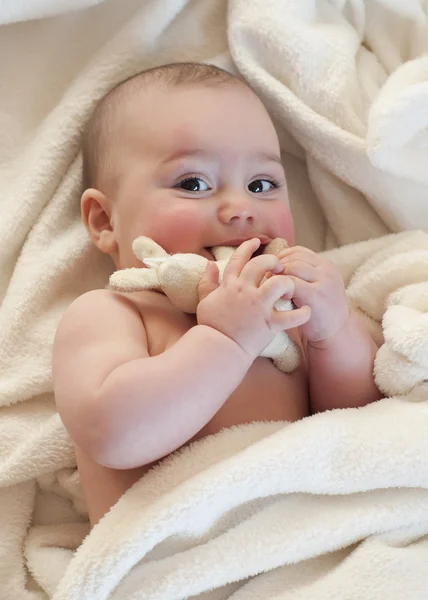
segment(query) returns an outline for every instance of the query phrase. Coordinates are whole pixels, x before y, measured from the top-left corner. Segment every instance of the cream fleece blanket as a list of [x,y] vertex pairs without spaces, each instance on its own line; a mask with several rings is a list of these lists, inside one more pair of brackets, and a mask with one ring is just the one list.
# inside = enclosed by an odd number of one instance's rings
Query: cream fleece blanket
[[[318,249],[428,225],[427,145],[427,4],[425,0],[229,0],[145,0],[97,1],[89,0],[3,0],[0,8],[0,370],[0,598],[40,600],[67,593],[67,581],[76,580],[76,598],[83,598],[78,555],[71,563],[71,554],[87,533],[87,519],[70,442],[56,414],[52,396],[50,361],[52,340],[60,314],[79,293],[106,285],[112,265],[91,248],[79,220],[80,171],[79,134],[95,103],[117,82],[151,65],[177,60],[205,60],[241,73],[254,85],[272,112],[278,125],[300,243]],[[283,593],[295,594],[313,584],[312,596],[326,597],[351,576],[358,576],[352,598],[376,596],[376,581],[382,580],[392,598],[405,588],[401,597],[417,597],[423,582],[423,521],[411,499],[417,487],[423,496],[426,459],[424,409],[426,293],[419,282],[427,273],[425,235],[420,233],[385,241],[381,239],[343,251],[343,265],[351,299],[358,297],[375,334],[380,336],[379,319],[389,303],[383,326],[390,341],[379,354],[377,377],[389,395],[404,395],[362,410],[339,412],[315,417],[278,431],[285,454],[297,456],[295,443],[306,444],[308,454],[297,471],[301,483],[285,491],[296,510],[313,496],[295,496],[313,483],[312,494],[326,491],[315,486],[317,479],[330,491],[343,493],[343,511],[330,504],[320,522],[330,529],[326,537],[311,519],[331,497],[316,498],[317,512],[303,511],[307,539],[288,537],[291,546]],[[360,489],[371,511],[368,526],[349,508]],[[108,558],[99,572],[95,566],[85,585],[117,585],[106,574]],[[376,267],[376,250],[399,242],[412,246],[379,260],[386,270]],[[124,570],[139,558],[123,545],[124,554],[112,558]],[[382,512],[381,494],[391,509],[391,526],[372,511]],[[362,262],[367,270],[359,297],[355,269]],[[331,555],[325,540],[335,538],[344,553]],[[262,543],[264,536],[256,528],[246,542]],[[269,430],[255,427],[250,434],[261,440]],[[372,497],[362,490],[391,488]],[[341,475],[348,483],[330,486]],[[259,597],[248,586],[245,598]],[[87,541],[102,537],[96,528]],[[394,493],[401,497],[395,508],[391,503]],[[230,595],[231,588],[211,598]],[[222,549],[214,562],[221,564]],[[409,525],[400,519],[405,512]],[[376,296],[378,281],[384,282]],[[266,584],[275,580],[275,570]]]
[[[86,537],[85,508],[68,438],[55,414],[29,432],[27,442],[13,453],[13,436],[0,475],[9,479],[9,504],[2,500],[12,522],[8,530],[9,550],[3,559],[19,583],[17,543],[24,541],[25,561],[34,578],[53,600],[143,599],[226,598],[252,600],[314,598],[414,599],[426,597],[428,548],[428,404],[424,401],[428,396],[428,233],[411,231],[349,246],[327,253],[343,272],[350,302],[370,324],[373,335],[381,345],[375,364],[376,381],[388,398],[362,409],[334,411],[311,417],[297,423],[260,423],[224,431],[176,454],[132,487]],[[25,530],[34,501],[34,477],[38,483],[34,523],[28,534]],[[9,428],[0,424],[2,440],[14,425],[18,433],[18,414],[11,411]]]

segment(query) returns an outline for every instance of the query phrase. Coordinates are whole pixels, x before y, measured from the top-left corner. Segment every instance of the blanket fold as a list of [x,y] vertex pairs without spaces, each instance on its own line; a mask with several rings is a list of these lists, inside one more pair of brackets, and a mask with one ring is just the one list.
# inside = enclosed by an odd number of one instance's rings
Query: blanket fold
[[[62,489],[61,496],[70,500],[81,517],[72,536],[73,524],[46,529],[46,524],[34,525],[26,544],[26,557],[32,574],[56,600],[122,598],[166,599],[203,598],[294,599],[310,591],[312,597],[358,597],[370,572],[370,589],[363,598],[405,597],[413,585],[414,561],[419,564],[428,557],[428,445],[427,440],[428,406],[424,400],[428,391],[427,345],[428,329],[427,281],[420,276],[428,267],[428,233],[407,232],[326,252],[343,274],[351,306],[370,322],[381,343],[375,366],[375,379],[389,397],[361,409],[331,411],[293,423],[257,423],[220,432],[174,454],[133,486],[88,534],[82,525],[84,513],[79,482],[62,469],[54,479],[46,475],[37,479],[47,493]],[[400,562],[408,564],[408,574],[395,583],[393,591],[380,565],[394,565],[400,548]],[[46,558],[63,570],[63,577],[52,579],[46,571]],[[395,316],[395,310],[414,311],[403,336],[403,322]],[[295,579],[300,568],[300,585],[293,589],[284,584],[288,574]],[[419,576],[414,598],[420,597],[428,581]],[[331,559],[335,566],[329,572],[324,569]],[[404,390],[398,395],[393,391],[397,386]]]
[[[250,584],[252,594],[244,595],[245,584],[237,598],[295,598],[288,587],[272,589],[269,597],[257,590],[257,580],[263,586],[262,573],[300,563],[305,571],[307,561],[348,547],[347,557],[353,559],[355,572],[347,583],[349,595],[358,591],[365,577],[353,552],[365,563],[370,552],[381,562],[392,546],[404,548],[401,559],[412,561],[416,552],[413,543],[425,557],[428,550],[428,538],[422,543],[420,539],[428,534],[427,446],[425,433],[428,422],[427,404],[397,399],[379,402],[363,409],[319,415],[294,424],[258,423],[224,431],[178,453],[137,483],[97,525],[79,548],[54,596],[58,600],[74,597],[99,599],[104,598],[184,599],[257,576]],[[371,581],[371,598],[384,597],[384,572],[379,572]],[[335,577],[330,573],[332,589],[342,587],[342,560],[337,564]],[[410,582],[407,577],[396,582],[402,598]],[[418,591],[425,589],[428,577],[418,579]],[[366,552],[360,545],[349,547],[365,539]]]
[[[426,598],[426,520],[421,508],[425,501],[427,362],[427,233],[412,230],[428,228],[427,131],[426,109],[427,89],[428,6],[420,0],[179,0],[115,1],[89,0],[5,0],[0,3],[0,131],[0,573],[0,597],[13,600],[169,597],[197,596],[198,600],[366,598]],[[90,534],[71,441],[54,410],[51,376],[51,345],[61,313],[81,293],[105,286],[113,269],[111,261],[92,248],[80,220],[81,168],[79,136],[96,103],[115,84],[147,67],[178,60],[206,61],[242,75],[266,103],[277,126],[299,243],[315,250],[344,246],[327,254],[341,269],[350,300],[380,346],[375,365],[376,382],[388,398],[374,406],[355,411],[336,411],[287,426],[264,424],[224,433],[176,456],[130,491]],[[237,494],[245,473],[254,484],[245,501]],[[118,534],[118,543],[107,544],[110,528]],[[277,486],[274,495],[264,489],[271,478]],[[180,508],[181,521],[174,523],[175,506]],[[205,578],[201,563],[209,565],[209,580]],[[231,483],[228,489],[221,485],[223,476]],[[193,511],[182,505],[186,496]],[[148,487],[156,480],[157,494]]]

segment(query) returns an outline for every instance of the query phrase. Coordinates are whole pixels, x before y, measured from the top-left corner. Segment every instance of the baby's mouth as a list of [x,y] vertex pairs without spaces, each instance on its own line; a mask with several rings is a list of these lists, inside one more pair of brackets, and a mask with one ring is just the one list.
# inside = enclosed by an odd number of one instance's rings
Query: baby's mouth
[[[263,254],[267,244],[260,244],[259,248],[252,254],[252,258]],[[214,256],[212,251],[214,247],[208,247],[204,249],[210,256],[210,260],[216,260]],[[238,246],[235,247],[238,248]]]
[[266,246],[266,244],[260,244],[259,248],[254,252],[252,256],[255,257],[263,254]]
[[212,252],[212,247],[205,247],[204,250],[204,254],[205,258],[208,258],[208,260],[214,261],[216,260]]

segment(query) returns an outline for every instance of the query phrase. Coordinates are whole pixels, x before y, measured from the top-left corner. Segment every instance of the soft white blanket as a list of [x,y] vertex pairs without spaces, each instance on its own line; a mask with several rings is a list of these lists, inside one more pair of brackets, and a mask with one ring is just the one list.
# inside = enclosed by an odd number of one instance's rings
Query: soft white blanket
[[[79,219],[80,171],[79,134],[95,103],[112,85],[147,66],[175,60],[204,60],[242,72],[264,99],[278,124],[300,243],[319,249],[428,225],[427,139],[427,2],[422,0],[252,0],[199,0],[52,1],[2,0],[0,10],[0,336],[0,598],[42,600],[52,596],[72,555],[88,529],[70,442],[54,409],[50,371],[51,345],[58,319],[71,300],[88,289],[105,286],[112,264],[91,249]],[[353,497],[347,495],[370,479],[370,489],[397,487],[384,495],[388,503],[395,493],[402,498],[391,511],[391,537],[373,534],[389,529],[385,520],[364,529],[355,514],[344,523],[354,527],[354,537],[341,525],[343,512],[325,508],[333,522],[323,519],[349,555],[327,554],[326,538],[308,517],[307,542],[290,543],[293,551],[299,546],[303,554],[289,554],[285,590],[290,594],[312,581],[317,596],[333,581],[338,565],[361,568],[360,596],[370,597],[374,569],[392,589],[384,595],[400,594],[393,577],[408,587],[401,597],[417,597],[424,573],[418,562],[425,543],[412,541],[425,532],[415,525],[419,514],[410,499],[414,488],[422,488],[426,461],[424,399],[427,290],[407,286],[427,278],[426,237],[421,233],[387,240],[380,239],[345,252],[344,271],[351,298],[378,322],[389,302],[383,326],[390,341],[379,354],[377,376],[388,395],[404,394],[403,399],[387,400],[366,409],[318,416],[278,432],[290,457],[296,444],[318,439],[307,469],[299,469],[300,484],[283,492],[296,508],[311,497],[294,495],[307,489],[304,482],[333,482],[339,462],[349,488],[339,486],[345,513]],[[83,586],[78,556],[57,591],[65,597],[68,576]],[[116,585],[109,577],[98,577],[109,561],[98,574],[96,565],[84,585]],[[409,545],[397,534],[402,512],[410,521]],[[375,252],[396,243],[409,244],[388,260]],[[351,275],[362,262],[368,272],[358,285]],[[112,560],[123,568],[139,558],[119,555]],[[256,528],[245,547],[265,539]],[[381,511],[381,501],[366,495],[368,505]],[[379,337],[379,325],[370,319],[366,320]],[[324,557],[311,563],[301,561],[317,554]],[[87,541],[102,537],[96,528]],[[379,563],[378,546],[387,553]],[[265,429],[253,433],[263,439]],[[28,579],[26,563],[35,579]],[[350,458],[359,452],[358,464]],[[136,551],[145,554],[142,542]],[[316,495],[321,488],[307,488]],[[319,551],[311,542],[319,539]]]
[[[423,598],[428,584],[423,564],[428,560],[428,443],[426,434],[428,419],[428,321],[428,234],[422,231],[397,234],[344,247],[327,253],[343,273],[351,305],[360,313],[381,345],[375,364],[376,381],[388,398],[363,409],[336,411],[315,416],[293,424],[260,424],[228,431],[200,443],[171,458],[127,492],[73,554],[87,534],[86,513],[69,439],[46,397],[3,409],[0,431],[4,446],[0,474],[2,508],[4,551],[2,566],[8,574],[12,599],[22,592],[24,559],[34,579],[53,600],[113,598],[182,599],[214,589],[215,593],[200,598],[293,599],[302,597],[325,598]],[[34,507],[33,527],[26,531]],[[249,577],[266,572],[245,584]]]

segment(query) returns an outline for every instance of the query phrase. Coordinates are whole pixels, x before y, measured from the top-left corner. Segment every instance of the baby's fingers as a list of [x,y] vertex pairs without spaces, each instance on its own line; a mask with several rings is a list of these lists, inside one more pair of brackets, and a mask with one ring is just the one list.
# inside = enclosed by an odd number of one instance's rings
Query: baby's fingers
[[206,297],[213,291],[218,288],[219,273],[218,268],[215,262],[209,261],[200,281],[198,287],[198,291],[199,301],[202,301]]
[[265,281],[259,288],[264,301],[270,306],[273,306],[280,298],[290,299],[293,297],[295,286],[293,279],[290,277],[279,275],[274,275]]
[[308,263],[303,261],[297,260],[292,260],[288,262],[283,262],[284,273],[288,275],[300,278],[300,279],[311,283],[317,281],[319,276],[315,267]]
[[275,332],[283,331],[301,326],[308,322],[311,316],[311,310],[309,306],[304,306],[300,308],[288,311],[280,311],[274,310],[269,321],[270,329]]
[[265,255],[261,255],[251,259],[244,267],[241,272],[240,279],[254,286],[258,287],[268,272],[281,273],[283,270],[282,266],[276,255],[267,254]]
[[242,243],[232,255],[227,264],[223,275],[223,279],[226,283],[230,277],[239,277],[244,266],[250,261],[253,254],[260,246],[260,240],[253,238]]
[[284,263],[288,261],[288,260],[293,261],[299,260],[305,262],[310,265],[314,267],[318,266],[320,262],[320,257],[313,251],[303,247],[297,246],[293,246],[295,247],[290,247],[283,250],[277,255],[282,261],[284,258]]

